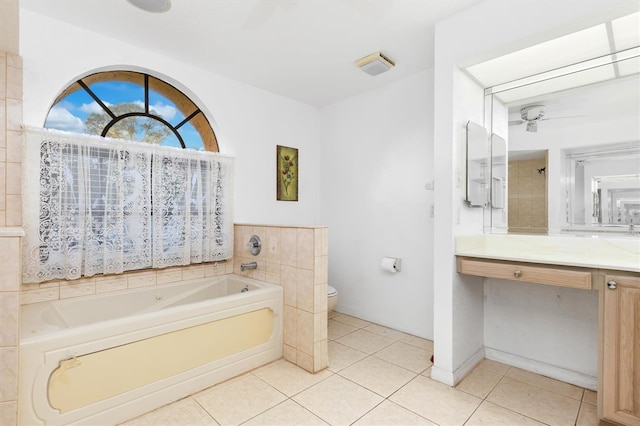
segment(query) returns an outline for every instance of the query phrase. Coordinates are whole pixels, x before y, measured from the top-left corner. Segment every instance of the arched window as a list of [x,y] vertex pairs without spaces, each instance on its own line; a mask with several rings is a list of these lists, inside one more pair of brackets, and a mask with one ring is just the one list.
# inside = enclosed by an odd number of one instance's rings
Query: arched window
[[55,101],[48,114],[45,124],[46,128],[98,135],[105,137],[142,141],[161,145],[219,152],[218,145],[216,137],[205,115],[191,99],[173,86],[153,76],[143,73],[131,71],[106,71],[89,75],[78,80],[66,88]]
[[173,86],[148,74],[129,71],[108,71],[89,75],[71,84],[58,96],[50,110],[45,123],[46,129],[25,127],[25,170],[22,183],[33,190],[24,192],[24,221],[23,282],[32,283],[58,279],[73,279],[101,274],[115,274],[127,271],[218,261],[232,258],[233,248],[232,190],[233,186],[233,158],[219,154],[216,137],[204,114],[192,100]]

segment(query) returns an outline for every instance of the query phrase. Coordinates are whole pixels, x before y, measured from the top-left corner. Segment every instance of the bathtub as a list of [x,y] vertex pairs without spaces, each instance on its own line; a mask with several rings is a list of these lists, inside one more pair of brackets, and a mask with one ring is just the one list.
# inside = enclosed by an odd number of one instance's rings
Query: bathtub
[[127,420],[281,357],[283,349],[283,295],[281,287],[234,275],[228,275],[167,285],[26,305],[21,308],[20,330],[18,424],[114,424]]

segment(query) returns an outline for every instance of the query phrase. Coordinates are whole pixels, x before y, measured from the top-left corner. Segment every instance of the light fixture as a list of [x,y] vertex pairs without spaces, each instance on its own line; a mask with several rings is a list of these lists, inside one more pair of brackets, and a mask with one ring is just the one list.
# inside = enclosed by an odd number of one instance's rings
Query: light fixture
[[395,66],[395,63],[389,58],[380,52],[376,52],[357,60],[355,63],[359,67],[366,73],[372,76],[375,76],[389,70]]
[[128,2],[141,9],[148,12],[157,13],[167,12],[171,7],[171,0],[127,0]]

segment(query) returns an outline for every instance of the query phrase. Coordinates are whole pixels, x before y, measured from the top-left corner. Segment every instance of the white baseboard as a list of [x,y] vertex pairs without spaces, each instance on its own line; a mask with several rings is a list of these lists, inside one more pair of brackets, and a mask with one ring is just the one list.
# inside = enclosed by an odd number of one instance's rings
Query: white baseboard
[[459,367],[452,372],[438,367],[435,364],[431,369],[431,378],[435,380],[451,386],[455,386],[470,372],[471,372],[476,365],[485,358],[484,348],[480,348]]
[[538,361],[526,358],[491,348],[485,347],[485,358],[496,361],[532,372],[564,382],[569,383],[584,388],[597,391],[597,377],[555,366]]

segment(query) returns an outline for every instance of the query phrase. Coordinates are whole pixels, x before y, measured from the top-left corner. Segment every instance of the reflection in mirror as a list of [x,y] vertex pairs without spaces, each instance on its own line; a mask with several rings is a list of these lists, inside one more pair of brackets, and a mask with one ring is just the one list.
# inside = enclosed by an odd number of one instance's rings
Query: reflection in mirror
[[507,231],[507,191],[508,179],[507,148],[506,141],[501,137],[495,134],[491,134],[491,172],[490,195],[490,209],[486,209],[491,213],[491,226],[498,230]]
[[[500,216],[492,213],[491,232],[500,232],[539,233],[594,232],[598,231],[629,232],[621,224],[607,223],[607,218],[602,217],[602,226],[596,227],[591,219],[593,211],[581,213],[583,218],[576,222],[577,209],[571,209],[566,186],[577,169],[566,166],[566,153],[591,153],[592,158],[601,158],[604,163],[612,161],[607,152],[612,144],[637,143],[640,139],[640,73],[602,82],[505,103],[500,98],[501,93],[491,95],[492,131],[506,136],[510,163],[517,155],[533,151],[546,152],[546,165],[534,168],[528,167],[533,179],[541,179],[536,170],[544,167],[544,176],[548,183],[546,207],[540,202],[516,199],[511,187],[514,182],[509,175],[507,211],[508,209],[508,226],[498,226]],[[582,187],[574,187],[571,191],[584,190],[573,198],[575,207],[577,199],[592,200],[592,181]],[[626,203],[631,207],[620,213],[621,221],[630,214],[633,204]],[[539,216],[544,206],[547,213],[546,226]],[[636,161],[634,172],[624,172],[629,175],[638,174],[640,163]],[[520,220],[529,215],[535,223],[525,224]],[[593,201],[583,201],[584,206],[592,205]],[[613,176],[603,173],[598,176]],[[606,180],[600,186],[607,185]],[[589,215],[585,221],[584,214]]]
[[465,200],[470,207],[482,207],[486,206],[488,198],[489,179],[490,173],[489,168],[488,151],[488,136],[485,128],[469,120],[466,127],[466,196]]
[[[506,209],[494,207],[484,218],[490,217],[490,232],[546,232],[550,233],[610,231],[621,232],[635,222],[637,213],[636,183],[640,162],[636,161],[635,171],[623,174],[603,172],[581,180],[576,184],[575,173],[588,173],[590,165],[568,168],[565,153],[614,144],[640,142],[640,28],[637,24],[640,14],[638,6],[630,1],[628,9],[617,11],[601,24],[466,68],[466,72],[485,88],[487,120],[491,132],[504,138],[508,148],[509,168],[506,210],[508,226],[499,220]],[[521,193],[522,187],[538,192],[540,188],[532,189],[531,184],[540,181],[546,185],[546,206],[541,197],[525,196]],[[515,156],[528,151],[544,152],[539,164],[524,164],[532,158],[518,160]],[[594,148],[593,158],[602,158],[604,164],[614,164],[604,149]],[[516,184],[515,164],[518,168]],[[569,181],[575,185],[567,189]],[[517,192],[512,185],[520,185]],[[532,221],[523,222],[527,216]]]
[[508,199],[509,204],[508,217],[508,231],[516,233],[548,233],[548,194],[546,174],[548,150],[539,151],[510,151],[509,156],[509,169],[508,173],[509,185]]
[[567,178],[566,193],[568,204],[566,226],[571,230],[610,231],[634,231],[636,226],[640,224],[640,141],[635,142],[566,150],[563,153]]
[[[620,169],[620,175],[636,175],[640,169],[640,162],[627,151],[625,155],[613,155],[622,146],[637,144],[640,139],[640,78],[638,74],[586,86],[545,94],[504,105],[508,110],[508,143],[510,172],[518,155],[533,151],[546,153],[537,159],[538,163],[526,164],[527,170],[518,167],[518,182],[509,174],[508,203],[508,232],[540,233],[593,232],[599,231],[626,232],[621,223],[609,223],[609,218],[603,217],[600,223],[597,211],[595,218],[593,205],[599,206],[600,213],[609,212],[600,203],[611,203],[611,198],[601,199],[594,205],[594,177],[604,177],[617,175],[611,170]],[[512,186],[518,183],[520,192],[523,187],[535,192],[535,196],[517,198]],[[608,183],[612,178],[600,181],[600,196]],[[545,191],[546,205],[540,197],[543,183],[548,186]],[[579,167],[567,165],[567,158],[577,161]],[[596,173],[580,179],[576,177],[576,173],[592,173]],[[627,158],[627,167],[622,167],[622,158]],[[613,193],[607,189],[603,192],[608,196]],[[546,213],[546,223],[540,215]],[[534,158],[523,158],[528,162]],[[537,171],[544,168],[544,174]],[[582,163],[578,160],[589,160]],[[516,163],[520,166],[526,163]]]
[[495,134],[492,134],[491,139],[491,200],[491,207],[495,209],[504,209],[506,206],[506,195],[507,191],[506,187],[507,183],[507,152],[506,141],[502,138]]

